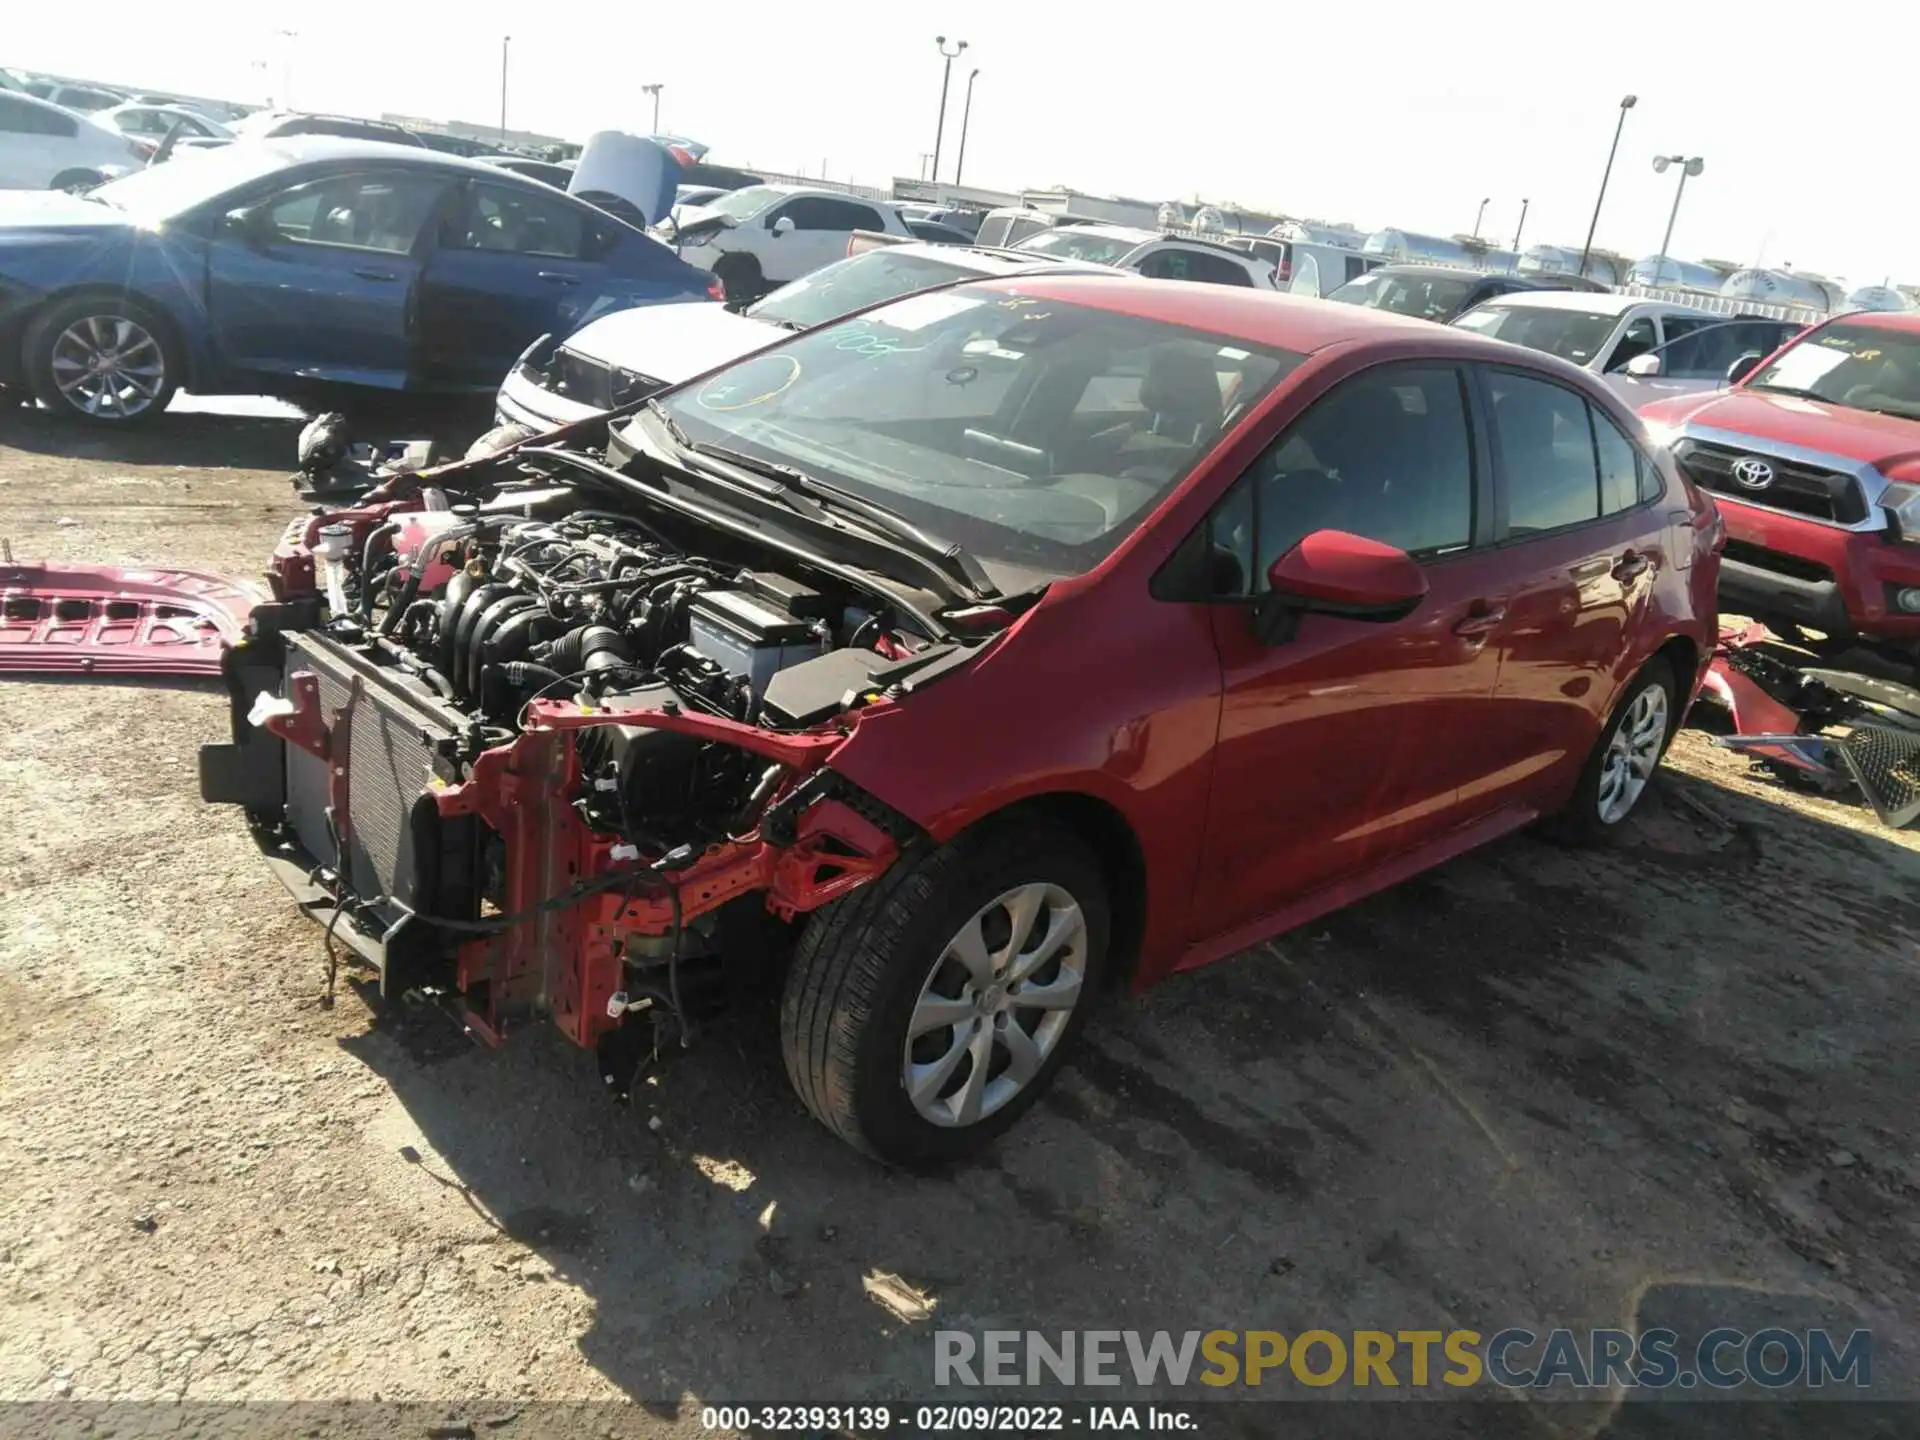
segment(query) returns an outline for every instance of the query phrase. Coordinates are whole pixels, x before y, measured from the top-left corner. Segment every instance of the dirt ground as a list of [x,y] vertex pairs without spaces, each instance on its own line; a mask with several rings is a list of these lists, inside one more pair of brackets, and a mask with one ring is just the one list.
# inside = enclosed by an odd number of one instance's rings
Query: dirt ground
[[[321,939],[257,863],[238,816],[197,800],[196,747],[226,725],[212,687],[0,684],[0,1399],[498,1399],[508,1437],[518,1401],[636,1399],[655,1428],[699,1428],[673,1401],[885,1398],[930,1392],[933,1328],[1476,1328],[1631,1325],[1686,1311],[1872,1328],[1877,1394],[1919,1397],[1920,1149],[1916,1149],[1920,835],[1884,833],[1863,808],[1788,794],[1691,732],[1677,742],[1662,796],[1612,852],[1582,855],[1519,835],[1220,966],[1105,1005],[1055,1093],[983,1162],[934,1180],[883,1172],[811,1124],[787,1090],[769,1030],[743,1020],[668,1068],[633,1111],[600,1095],[592,1057],[543,1032],[487,1054],[428,1012],[378,1016],[351,990],[321,1009]],[[19,413],[0,416],[0,530],[20,557],[184,565],[255,575],[292,508],[289,423],[175,415],[148,438],[104,440]],[[1475,1434],[1627,1434],[1619,1418],[1535,1402]]]

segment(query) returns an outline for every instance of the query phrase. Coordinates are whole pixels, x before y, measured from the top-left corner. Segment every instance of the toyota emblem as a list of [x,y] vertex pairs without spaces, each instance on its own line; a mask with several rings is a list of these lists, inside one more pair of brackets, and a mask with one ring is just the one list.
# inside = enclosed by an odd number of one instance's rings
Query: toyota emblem
[[1756,491],[1765,489],[1773,483],[1775,476],[1773,466],[1765,460],[1750,456],[1737,459],[1731,467],[1732,479],[1745,489]]

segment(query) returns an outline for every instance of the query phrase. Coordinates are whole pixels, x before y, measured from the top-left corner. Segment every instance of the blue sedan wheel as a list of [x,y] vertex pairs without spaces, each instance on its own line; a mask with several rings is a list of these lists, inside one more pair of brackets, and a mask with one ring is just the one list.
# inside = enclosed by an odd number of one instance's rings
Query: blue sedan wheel
[[179,364],[169,342],[166,326],[140,305],[111,299],[81,297],[56,306],[36,319],[27,342],[36,396],[53,411],[108,424],[131,424],[149,419],[164,410],[179,382]]

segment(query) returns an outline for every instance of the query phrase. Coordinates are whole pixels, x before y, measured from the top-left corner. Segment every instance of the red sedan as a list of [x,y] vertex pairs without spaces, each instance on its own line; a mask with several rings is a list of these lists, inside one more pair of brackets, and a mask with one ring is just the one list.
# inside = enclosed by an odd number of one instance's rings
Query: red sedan
[[1577,837],[1602,837],[1631,814],[1699,682],[1713,645],[1720,522],[1606,388],[1553,358],[1416,321],[1302,299],[1169,283],[1026,277],[925,292],[783,340],[623,414],[479,463],[393,483],[353,509],[295,524],[273,565],[277,596],[229,658],[237,743],[205,752],[207,798],[243,803],[291,889],[394,985],[437,982],[461,993],[475,1031],[494,1039],[537,1012],[603,1053],[688,1041],[748,960],[780,966],[787,1070],[814,1115],[866,1152],[909,1165],[965,1155],[1010,1125],[1050,1081],[1103,981],[1141,985],[1208,963],[1544,816]]

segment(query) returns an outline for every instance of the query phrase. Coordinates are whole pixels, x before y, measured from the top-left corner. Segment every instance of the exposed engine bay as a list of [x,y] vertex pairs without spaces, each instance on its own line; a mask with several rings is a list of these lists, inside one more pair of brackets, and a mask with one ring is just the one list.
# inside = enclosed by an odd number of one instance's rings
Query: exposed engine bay
[[343,510],[319,510],[289,527],[268,574],[274,593],[224,660],[236,739],[202,751],[204,797],[244,805],[273,868],[325,930],[329,957],[351,950],[378,969],[385,994],[420,988],[460,995],[471,1028],[490,1041],[544,1013],[580,1044],[647,1049],[684,1041],[748,968],[776,960],[795,918],[872,879],[918,838],[917,827],[825,765],[864,716],[971,662],[1011,613],[964,605],[705,517],[688,501],[644,502],[599,451],[547,445],[389,479]]

